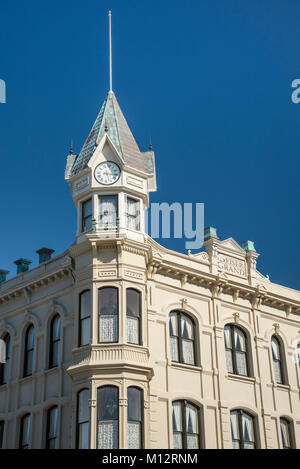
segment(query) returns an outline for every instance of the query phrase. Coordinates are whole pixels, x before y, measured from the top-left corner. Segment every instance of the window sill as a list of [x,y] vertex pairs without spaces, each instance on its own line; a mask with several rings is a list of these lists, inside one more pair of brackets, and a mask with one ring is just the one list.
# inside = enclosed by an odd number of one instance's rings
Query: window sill
[[225,375],[227,376],[226,377],[231,380],[236,381],[247,382],[252,384],[256,383],[256,378],[254,377],[252,377],[240,375],[229,373]]
[[291,388],[289,384],[288,385],[276,383],[277,382],[273,382],[273,386],[276,388],[286,391],[290,391]]
[[184,364],[182,363],[170,362],[169,365],[172,369],[173,368],[190,371],[197,372],[203,371],[202,370],[202,366],[192,365]]

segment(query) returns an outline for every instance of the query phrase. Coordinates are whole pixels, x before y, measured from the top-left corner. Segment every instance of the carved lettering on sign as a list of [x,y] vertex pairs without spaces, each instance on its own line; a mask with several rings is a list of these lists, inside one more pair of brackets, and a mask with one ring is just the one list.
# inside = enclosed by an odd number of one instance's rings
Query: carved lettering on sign
[[220,254],[219,253],[218,260],[218,267],[223,270],[234,275],[242,276],[245,277],[246,275],[246,269],[245,262],[242,260],[232,257]]

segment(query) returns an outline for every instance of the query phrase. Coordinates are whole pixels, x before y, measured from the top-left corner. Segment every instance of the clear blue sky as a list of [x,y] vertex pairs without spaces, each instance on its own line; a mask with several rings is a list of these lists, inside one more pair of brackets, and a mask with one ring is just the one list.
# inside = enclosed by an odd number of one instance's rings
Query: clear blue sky
[[[64,176],[65,161],[72,138],[76,153],[80,150],[108,90],[107,11],[113,9],[114,89],[119,102],[141,149],[146,150],[151,135],[156,156],[158,191],[150,198],[154,202],[205,202],[205,226],[215,226],[221,239],[232,236],[239,242],[252,239],[260,256],[258,268],[273,281],[299,289],[300,252],[299,247],[300,224],[299,147],[300,106],[291,102],[291,81],[300,77],[299,37],[300,33],[300,3],[296,0],[191,0],[135,1],[19,0],[15,2],[0,0],[0,77],[7,83],[7,105],[0,104],[1,267],[15,273],[14,259],[25,257],[37,262],[36,250],[44,246],[63,252],[75,239],[76,212]],[[162,242],[171,249],[184,250],[183,241],[173,240]]]

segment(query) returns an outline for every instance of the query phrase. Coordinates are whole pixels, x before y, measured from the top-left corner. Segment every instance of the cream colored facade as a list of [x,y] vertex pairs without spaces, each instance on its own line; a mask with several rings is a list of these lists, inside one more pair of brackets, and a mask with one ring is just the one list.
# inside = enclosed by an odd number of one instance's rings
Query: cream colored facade
[[[47,411],[55,405],[58,409],[56,444],[58,448],[76,448],[77,393],[86,387],[89,391],[89,447],[97,448],[98,408],[97,390],[105,385],[118,387],[119,421],[119,448],[128,448],[127,422],[128,400],[127,388],[133,386],[143,391],[143,447],[148,448],[173,448],[172,403],[182,399],[198,407],[199,416],[199,441],[202,448],[225,449],[233,447],[229,412],[239,409],[254,417],[255,446],[259,448],[282,448],[280,417],[289,421],[293,446],[300,447],[300,371],[296,349],[300,341],[300,292],[273,283],[256,270],[257,253],[252,249],[244,249],[231,238],[221,241],[212,231],[208,231],[203,252],[187,255],[165,249],[145,234],[143,212],[148,206],[148,193],[156,188],[154,167],[148,174],[124,157],[124,142],[118,147],[110,136],[112,121],[108,127],[99,137],[87,166],[74,175],[67,171],[67,178],[78,214],[77,241],[65,252],[7,281],[0,283],[0,339],[9,334],[11,341],[11,354],[7,364],[8,378],[0,388],[0,420],[3,424],[3,448],[18,448],[20,444],[20,423],[23,415],[30,414],[29,448],[46,448]],[[172,362],[170,338],[170,315],[172,311],[182,312],[194,322],[195,365]],[[99,343],[99,288],[114,286],[118,291],[118,343]],[[95,221],[92,229],[82,233],[82,203],[92,198],[93,219],[99,220],[99,195],[118,195],[119,220],[117,229],[101,230]],[[227,372],[224,327],[233,324],[247,335],[248,376]],[[141,345],[127,344],[126,291],[130,287],[141,293]],[[91,293],[90,345],[79,347],[80,294],[88,289]],[[49,369],[50,324],[55,314],[61,317],[60,364]],[[121,168],[121,176],[114,184],[104,187],[94,177],[95,168],[104,161],[114,161]],[[26,329],[32,323],[35,333],[32,375],[23,378]],[[126,197],[134,197],[140,205],[138,230],[129,229],[126,223]],[[277,384],[270,339],[278,337],[281,348],[281,361],[284,384]],[[116,125],[121,134],[123,124],[116,116]],[[74,155],[69,155],[69,169],[74,163]]]

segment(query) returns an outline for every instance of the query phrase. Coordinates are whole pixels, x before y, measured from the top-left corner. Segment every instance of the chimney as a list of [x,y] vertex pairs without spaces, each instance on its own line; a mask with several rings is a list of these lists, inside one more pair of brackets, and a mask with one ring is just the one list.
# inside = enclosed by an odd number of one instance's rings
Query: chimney
[[216,228],[212,227],[208,227],[204,229],[204,241],[207,241],[208,239],[213,238],[218,239],[217,232]]
[[249,240],[245,241],[243,241],[241,245],[242,245],[242,247],[247,253],[250,252],[256,252],[254,245],[254,242]]
[[29,266],[32,262],[29,260],[27,260],[22,258],[17,260],[13,263],[17,265],[17,274],[25,272],[29,270]]
[[4,270],[0,270],[0,283],[2,283],[6,281],[6,277],[9,273],[9,271]]
[[55,251],[51,249],[46,248],[42,248],[35,252],[39,255],[39,264],[40,264],[47,261],[51,259],[51,256]]

